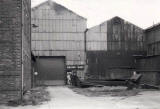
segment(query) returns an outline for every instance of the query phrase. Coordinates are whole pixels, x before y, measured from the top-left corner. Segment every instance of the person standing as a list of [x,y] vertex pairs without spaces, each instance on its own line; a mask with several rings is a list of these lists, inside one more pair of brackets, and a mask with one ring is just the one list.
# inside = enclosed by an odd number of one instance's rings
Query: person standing
[[77,80],[76,82],[77,77],[77,73],[75,69],[74,71],[73,69],[71,77],[71,82],[73,86],[77,86]]
[[70,85],[71,85],[71,72],[67,72],[67,84]]

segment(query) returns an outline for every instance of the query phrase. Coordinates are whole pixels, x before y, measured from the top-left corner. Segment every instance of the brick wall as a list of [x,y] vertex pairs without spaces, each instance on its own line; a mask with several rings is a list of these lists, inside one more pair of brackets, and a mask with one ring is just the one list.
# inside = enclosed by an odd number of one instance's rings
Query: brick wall
[[[22,68],[22,64],[21,66],[22,60],[22,10],[22,0],[0,0],[0,100],[1,102],[4,101],[8,100],[17,99],[21,97],[21,84]],[[25,62],[26,61],[22,62],[25,63]],[[26,49],[28,46],[27,44],[27,46]]]

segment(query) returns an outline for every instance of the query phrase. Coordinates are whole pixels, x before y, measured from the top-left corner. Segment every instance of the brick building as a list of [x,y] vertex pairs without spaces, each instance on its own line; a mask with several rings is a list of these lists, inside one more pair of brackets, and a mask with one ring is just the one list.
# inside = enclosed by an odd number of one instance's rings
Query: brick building
[[30,39],[31,34],[30,29],[30,25],[31,19],[30,21],[31,13],[31,1],[29,0],[0,0],[0,101],[4,101],[21,98],[22,93],[26,90],[31,88],[31,56],[30,43],[31,37]]

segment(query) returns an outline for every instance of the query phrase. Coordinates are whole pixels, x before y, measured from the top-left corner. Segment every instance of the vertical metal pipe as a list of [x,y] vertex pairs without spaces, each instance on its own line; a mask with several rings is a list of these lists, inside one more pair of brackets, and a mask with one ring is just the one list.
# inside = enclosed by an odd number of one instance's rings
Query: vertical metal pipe
[[[30,21],[29,22],[30,36],[30,43],[29,41],[30,49],[30,56],[32,52],[32,36],[31,38],[32,34],[31,31],[32,33],[31,20],[31,0],[29,0],[29,17]],[[30,65],[31,71],[30,69],[31,73],[30,71],[31,77],[32,79],[33,75],[34,70],[32,73],[32,66],[34,68],[32,65],[32,55],[30,61],[31,62]],[[31,86],[32,89],[32,83],[30,84]],[[31,82],[32,82],[32,81],[31,80]]]
[[85,49],[84,47],[85,57],[85,62],[87,65],[87,55],[86,57],[87,53],[86,55],[87,49],[87,33],[88,29],[87,28],[84,32],[84,45]]
[[84,41],[85,53],[87,50],[87,33],[88,29],[87,28],[84,32]]
[[23,13],[24,15],[23,6],[23,0],[21,2],[21,101],[23,98],[23,72],[24,74],[23,68],[24,70],[23,65]]

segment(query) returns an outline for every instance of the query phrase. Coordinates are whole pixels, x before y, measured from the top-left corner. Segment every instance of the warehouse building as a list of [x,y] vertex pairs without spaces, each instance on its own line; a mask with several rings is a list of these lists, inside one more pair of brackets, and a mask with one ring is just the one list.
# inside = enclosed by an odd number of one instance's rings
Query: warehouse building
[[[87,77],[87,79],[112,80],[129,78],[135,70],[136,71],[142,73],[143,77],[142,79],[143,83],[160,85],[160,36],[159,38],[160,30],[160,24],[155,25],[145,30],[144,30],[137,26],[126,21],[119,17],[115,17],[97,26],[87,29],[86,28],[86,19],[80,16],[68,9],[50,0],[35,7],[31,10],[31,0],[1,0],[0,5],[0,77],[0,103],[16,99],[20,99],[25,91],[30,89],[35,79],[38,85],[65,85],[66,71],[78,70],[78,77]],[[86,63],[88,66],[86,76],[84,72]],[[32,71],[34,72],[38,72],[37,77],[33,77]],[[31,46],[31,22],[32,24],[32,47]],[[31,20],[31,11],[32,13],[32,23]],[[33,52],[31,56],[31,47]],[[31,67],[31,63],[35,68]],[[34,54],[36,58],[35,60]]]
[[148,84],[152,84],[159,85],[160,83],[160,24],[156,24],[158,25],[155,25],[146,29],[145,32],[146,42],[145,42],[147,50],[147,55],[142,57],[138,57],[137,60],[137,71],[138,71],[144,75],[143,81]]
[[85,57],[85,43],[84,39],[86,27],[86,19],[78,15],[65,7],[58,4],[50,0],[47,1],[37,6],[32,9],[32,26],[33,24],[32,33],[32,49],[33,53],[37,58],[37,70],[38,74],[37,79],[37,84],[40,85],[64,85],[65,83],[66,76],[66,72],[75,69],[77,70],[79,75],[83,77],[83,71],[85,63],[86,58]]
[[140,28],[124,20],[119,17],[115,17],[97,26],[91,28],[87,31],[86,40],[87,57],[88,71],[86,75],[88,80],[121,80],[125,79],[130,78],[134,71],[135,71],[142,74],[143,76],[141,82],[143,83],[155,85],[159,85],[160,83],[160,39],[159,35],[160,31],[160,24],[155,25],[146,29],[146,30]]
[[30,44],[31,40],[30,36],[31,36],[30,28],[31,18],[30,20],[31,14],[31,1],[29,0],[1,0],[0,3],[0,102],[4,102],[10,100],[16,99],[20,99],[21,98],[24,91],[30,89],[31,87],[31,48]]
[[[34,54],[37,58],[36,65],[35,64],[37,73],[38,71],[37,82],[38,85],[64,85],[66,77],[66,72],[71,71],[75,69],[78,71],[78,76],[89,79],[108,80],[126,79],[130,78],[133,72],[135,71],[143,73],[143,82],[157,84],[157,78],[159,74],[159,65],[157,60],[159,60],[159,40],[158,36],[159,32],[159,25],[154,26],[149,28],[145,30],[117,16],[98,25],[89,29],[86,28],[86,19],[78,15],[65,7],[58,4],[50,0],[48,0],[32,9],[32,50]],[[85,69],[85,65],[88,65],[88,70]],[[150,78],[152,75],[153,79]],[[87,71],[87,73],[84,72]]]
[[107,21],[106,21],[99,25],[91,28],[87,31],[86,43],[87,55],[88,69],[88,73],[86,74],[88,79],[108,80],[113,79],[111,80],[118,79],[125,79],[129,78],[132,74],[133,71],[136,70],[135,56],[144,55],[146,54],[145,45],[144,46],[145,39],[144,30],[141,28],[124,20],[119,17],[115,17],[111,19]]

